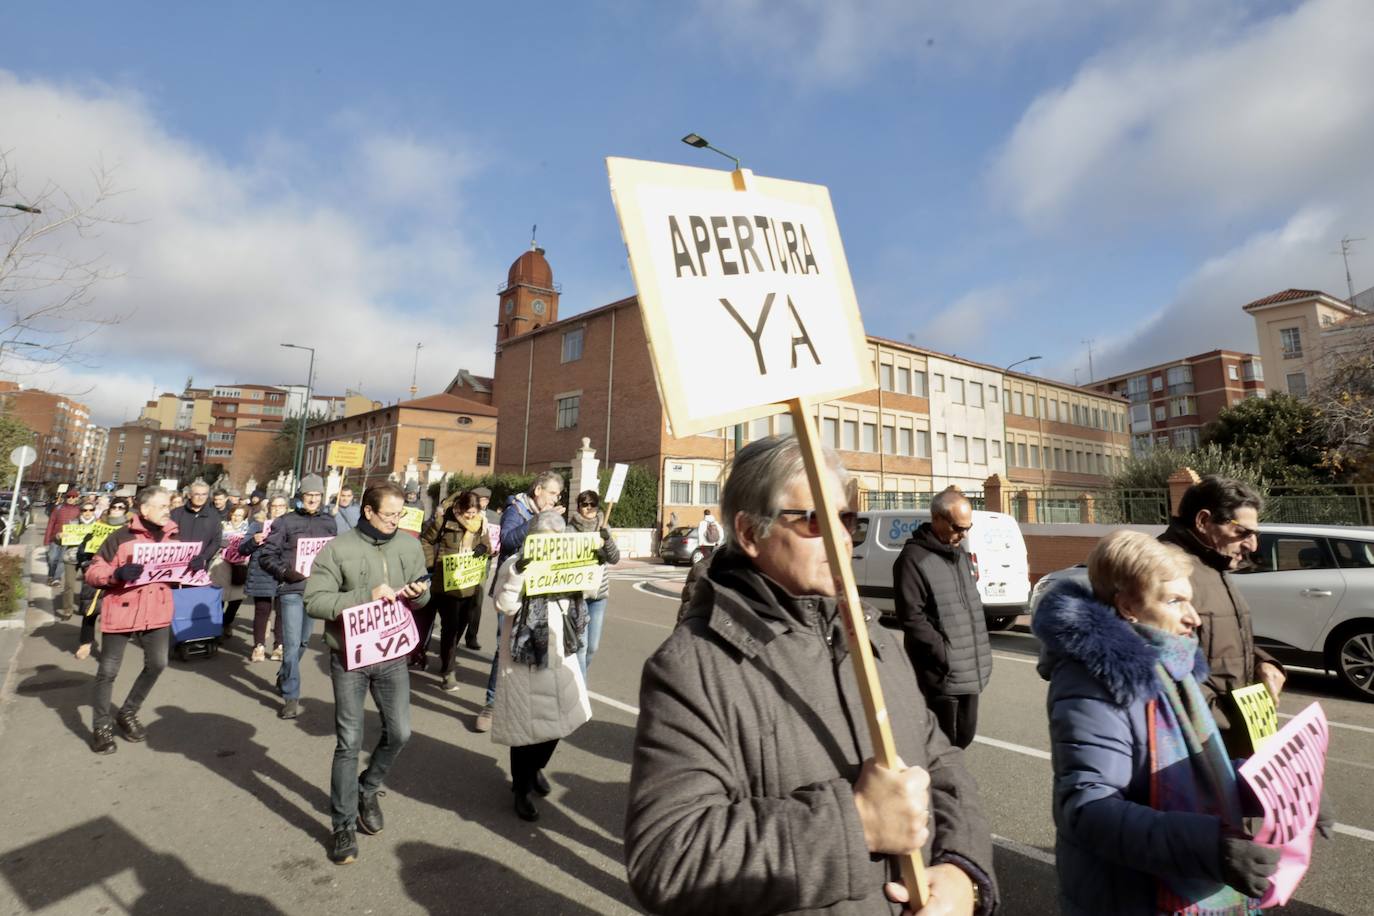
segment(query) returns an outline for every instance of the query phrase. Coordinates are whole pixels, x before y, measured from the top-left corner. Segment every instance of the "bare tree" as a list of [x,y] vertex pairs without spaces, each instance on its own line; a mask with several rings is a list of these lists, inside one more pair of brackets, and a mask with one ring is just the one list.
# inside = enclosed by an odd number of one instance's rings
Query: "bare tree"
[[121,275],[106,264],[105,254],[88,241],[98,237],[103,227],[125,222],[109,212],[111,202],[121,194],[111,170],[101,166],[92,171],[92,186],[80,197],[48,181],[31,196],[24,193],[9,151],[0,150],[0,370],[12,377],[36,376],[65,364],[90,365],[85,344],[101,327],[116,323],[128,316],[110,313],[98,305],[94,289],[101,283]]
[[1326,353],[1319,370],[1319,381],[1308,395],[1330,444],[1331,465],[1338,467],[1368,466],[1374,443],[1374,316],[1360,316],[1341,323],[1338,333],[1326,333]]

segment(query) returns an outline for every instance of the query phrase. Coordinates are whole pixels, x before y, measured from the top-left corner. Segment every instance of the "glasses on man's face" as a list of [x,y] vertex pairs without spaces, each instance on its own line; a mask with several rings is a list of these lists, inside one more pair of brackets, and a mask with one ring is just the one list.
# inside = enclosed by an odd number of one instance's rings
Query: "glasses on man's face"
[[[782,516],[792,516],[804,520],[805,526],[799,530],[804,537],[821,537],[821,530],[820,517],[816,510],[792,509],[782,509],[778,514]],[[839,521],[846,531],[853,534],[857,527],[858,521],[858,512],[844,511],[839,513]]]
[[372,514],[382,520],[390,522],[397,522],[404,514],[404,510],[399,510],[392,513],[372,512]]
[[1243,540],[1258,536],[1258,530],[1246,527],[1234,520],[1229,520],[1223,524],[1229,526],[1232,532],[1238,539]]

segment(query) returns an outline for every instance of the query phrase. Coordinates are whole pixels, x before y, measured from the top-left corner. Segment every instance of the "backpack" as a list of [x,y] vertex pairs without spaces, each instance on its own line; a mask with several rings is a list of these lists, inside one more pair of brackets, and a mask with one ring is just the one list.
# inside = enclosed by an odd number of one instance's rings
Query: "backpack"
[[710,542],[715,543],[719,541],[721,532],[714,520],[708,522],[706,529],[706,537]]

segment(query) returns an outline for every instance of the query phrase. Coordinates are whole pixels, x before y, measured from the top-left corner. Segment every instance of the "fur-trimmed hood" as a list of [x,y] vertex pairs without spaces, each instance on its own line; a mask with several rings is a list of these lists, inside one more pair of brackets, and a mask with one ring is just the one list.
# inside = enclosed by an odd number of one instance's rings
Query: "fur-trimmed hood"
[[[1053,586],[1040,602],[1032,620],[1032,631],[1042,644],[1038,672],[1048,681],[1061,660],[1077,661],[1123,706],[1152,698],[1156,695],[1155,665],[1160,655],[1114,609],[1099,602],[1084,584],[1067,580]],[[1192,673],[1199,682],[1205,681],[1207,674],[1205,656],[1200,648],[1196,654]]]

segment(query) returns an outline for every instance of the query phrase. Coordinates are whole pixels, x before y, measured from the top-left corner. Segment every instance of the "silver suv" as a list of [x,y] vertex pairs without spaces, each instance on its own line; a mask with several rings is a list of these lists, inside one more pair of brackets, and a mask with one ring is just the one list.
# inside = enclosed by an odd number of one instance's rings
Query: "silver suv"
[[[1256,643],[1285,663],[1332,671],[1363,700],[1374,702],[1374,529],[1319,525],[1261,525],[1257,550],[1249,567],[1235,571],[1234,581],[1251,609]],[[1052,583],[1068,577],[1087,583],[1087,570],[1082,564],[1043,576],[1032,589],[1031,614]]]

